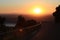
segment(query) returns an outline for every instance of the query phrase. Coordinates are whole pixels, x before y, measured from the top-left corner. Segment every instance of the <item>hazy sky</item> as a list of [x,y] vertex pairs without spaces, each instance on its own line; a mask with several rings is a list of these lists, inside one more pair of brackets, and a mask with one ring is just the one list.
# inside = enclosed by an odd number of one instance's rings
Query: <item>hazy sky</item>
[[28,10],[33,10],[31,9],[35,6],[39,6],[39,7],[47,9],[47,13],[49,10],[49,12],[53,12],[51,11],[56,9],[53,9],[58,5],[60,4],[60,0],[0,0],[0,13],[29,13],[30,11]]

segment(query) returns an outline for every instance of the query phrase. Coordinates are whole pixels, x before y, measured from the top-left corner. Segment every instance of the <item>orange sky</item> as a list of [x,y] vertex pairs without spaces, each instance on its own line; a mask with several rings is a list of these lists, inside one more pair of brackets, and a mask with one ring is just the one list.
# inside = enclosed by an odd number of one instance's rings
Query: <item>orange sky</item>
[[[59,4],[59,0],[58,1],[56,0],[51,1],[53,0],[45,0],[47,1],[43,0],[27,0],[29,1],[25,0],[19,0],[21,1],[17,0],[12,0],[8,1],[6,0],[4,1],[0,0],[0,15],[2,12],[2,14],[6,13],[7,14],[11,13],[9,14],[13,13],[20,14],[33,14],[33,9],[36,7],[42,9],[42,14],[46,14],[50,13],[50,14],[55,11],[55,7]],[[55,4],[55,2],[56,2],[56,3]]]

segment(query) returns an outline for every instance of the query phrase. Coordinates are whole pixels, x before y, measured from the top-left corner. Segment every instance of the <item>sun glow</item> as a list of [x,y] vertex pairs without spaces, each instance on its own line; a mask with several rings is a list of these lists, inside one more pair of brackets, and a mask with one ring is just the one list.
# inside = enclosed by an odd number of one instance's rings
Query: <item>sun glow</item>
[[33,11],[34,13],[39,14],[43,11],[39,8],[35,8]]
[[33,6],[29,8],[27,12],[29,12],[26,14],[30,15],[35,16],[41,16],[45,15],[46,11],[44,7],[40,6]]

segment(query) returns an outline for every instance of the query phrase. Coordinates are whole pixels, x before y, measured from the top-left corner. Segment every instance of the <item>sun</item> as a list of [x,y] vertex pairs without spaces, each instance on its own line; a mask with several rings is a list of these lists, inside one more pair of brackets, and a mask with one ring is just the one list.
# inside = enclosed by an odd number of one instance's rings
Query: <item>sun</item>
[[38,14],[42,12],[43,11],[39,8],[36,8],[32,11],[37,14]]

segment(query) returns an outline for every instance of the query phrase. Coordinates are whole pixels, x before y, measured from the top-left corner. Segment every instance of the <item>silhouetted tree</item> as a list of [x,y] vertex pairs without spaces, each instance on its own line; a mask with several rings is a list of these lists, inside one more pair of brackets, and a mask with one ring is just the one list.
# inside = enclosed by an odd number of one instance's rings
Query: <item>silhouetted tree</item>
[[2,17],[0,15],[0,28],[1,26],[2,21],[1,23],[2,20]]
[[38,23],[34,20],[28,20],[26,24],[26,26],[32,26]]
[[56,25],[54,25],[54,26],[56,33],[56,39],[59,40],[60,40],[60,36],[59,38],[60,34],[60,4],[57,8],[56,6],[56,10],[53,14],[53,17],[54,15]]
[[1,26],[5,26],[4,23],[6,19],[7,18],[3,17],[1,22]]
[[7,31],[5,25],[4,26],[5,18],[0,16],[0,34],[1,32],[0,36],[1,38],[5,35],[4,31],[5,33]]
[[18,27],[16,28],[23,26],[24,26],[25,21],[24,17],[20,16],[18,16],[18,18],[17,23],[15,27]]
[[1,27],[2,31],[5,31],[6,28],[4,24],[5,20],[5,18],[3,16],[1,19]]
[[3,27],[1,28],[5,27],[4,22],[5,22],[5,18],[0,16],[0,27]]
[[56,6],[56,10],[53,14],[53,15],[55,19],[56,24],[57,23],[60,23],[60,4],[57,8]]

